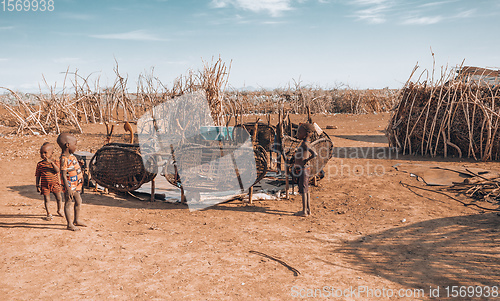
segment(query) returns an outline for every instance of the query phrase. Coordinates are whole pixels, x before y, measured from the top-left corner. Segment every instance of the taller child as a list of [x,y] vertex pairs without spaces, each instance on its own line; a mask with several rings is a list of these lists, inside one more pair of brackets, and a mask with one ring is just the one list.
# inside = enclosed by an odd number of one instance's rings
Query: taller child
[[305,123],[300,125],[297,131],[297,138],[303,141],[295,151],[293,172],[294,176],[298,177],[298,184],[299,192],[302,196],[303,209],[295,215],[303,216],[307,216],[311,215],[309,185],[309,180],[310,172],[308,162],[317,156],[315,150],[310,147],[310,137],[315,130],[313,125],[309,123]]
[[[62,133],[57,137],[57,142],[62,151],[60,159],[60,166],[61,178],[64,189],[65,204],[64,209],[67,222],[67,229],[74,231],[80,230],[76,226],[86,227],[81,218],[81,207],[82,203],[81,192],[83,185],[83,173],[76,157],[73,155],[77,147],[77,139],[72,135],[68,133]],[[74,200],[74,219],[71,221],[71,204]]]

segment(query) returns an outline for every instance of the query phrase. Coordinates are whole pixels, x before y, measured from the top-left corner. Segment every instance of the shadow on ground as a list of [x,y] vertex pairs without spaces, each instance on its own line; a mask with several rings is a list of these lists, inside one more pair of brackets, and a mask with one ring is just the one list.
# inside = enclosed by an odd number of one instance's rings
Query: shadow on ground
[[[87,204],[92,205],[118,207],[133,209],[155,209],[178,210],[188,210],[187,205],[162,201],[150,202],[149,199],[149,195],[135,193],[137,197],[122,193],[116,194],[112,193],[106,194],[97,193],[86,189],[84,194],[82,196],[84,206]],[[263,207],[254,205],[242,206],[229,205],[229,203],[238,202],[242,201],[237,199],[233,199],[225,202],[217,203],[202,210],[225,210],[245,212],[260,212],[278,215],[292,215],[293,212],[274,210],[267,207]],[[21,196],[33,199],[39,199],[43,204],[43,198],[38,192],[37,194],[35,185],[21,185],[19,186],[11,186],[7,187],[10,191],[19,193]],[[54,195],[51,195],[51,200],[55,201]]]
[[471,158],[445,157],[434,157],[418,155],[404,155],[398,152],[396,147],[382,147],[379,146],[375,147],[333,147],[333,158],[350,159],[369,159],[392,160],[420,161],[427,162],[468,162],[473,163],[478,162]]
[[497,286],[500,278],[500,217],[495,212],[475,215],[444,218],[426,221],[392,229],[354,241],[344,241],[343,246],[333,251],[342,254],[348,263],[363,272],[383,277],[391,281],[410,287],[427,289],[431,286],[449,286],[456,285],[469,286],[473,285],[492,286]]
[[351,140],[356,141],[366,142],[377,143],[388,143],[388,138],[384,135],[334,135],[334,137]]
[[[142,200],[138,199],[126,194],[113,194],[115,193],[104,194],[93,192],[85,188],[85,192],[82,196],[83,204],[88,204],[92,205],[131,208],[163,209],[187,209],[187,207],[179,204],[174,204],[161,201],[153,202],[149,202],[147,197],[141,197]],[[19,186],[11,186],[7,187],[10,191],[19,193],[22,196],[33,199],[37,199],[43,202],[43,196],[36,192],[36,188],[35,185],[21,185]],[[51,200],[54,201],[55,199],[53,195],[51,195]]]
[[[66,229],[65,219],[57,216],[51,221],[44,220],[45,215],[27,214],[0,214],[0,228],[20,228],[43,229],[47,229],[62,230]],[[29,222],[25,221],[30,218]]]
[[239,205],[232,202],[242,202],[239,200],[232,200],[227,202],[222,203],[209,207],[203,210],[209,210],[232,211],[239,212],[258,213],[262,213],[281,216],[292,216],[295,212],[286,211],[273,209],[267,206],[257,205],[259,203],[257,202],[252,205],[247,204]]
[[[145,191],[150,191],[149,185],[143,185],[147,188],[140,191],[133,191],[134,196],[126,193],[115,193],[111,192],[107,194],[93,191],[93,188],[89,188],[85,187],[82,197],[84,206],[88,204],[91,205],[135,209],[152,209],[175,210],[189,210],[188,206],[184,204],[169,202],[157,199],[157,202],[150,202],[150,194],[142,192]],[[279,211],[257,205],[249,206],[228,206],[227,203],[232,202],[241,202],[241,200],[233,199],[221,202],[205,208],[204,210],[209,210],[249,212],[262,212],[277,215],[292,215],[294,212]],[[23,185],[7,186],[8,191],[13,192],[30,199],[38,200],[43,204],[43,197],[36,190],[36,186],[34,185]],[[160,195],[163,188],[157,179],[156,184],[157,191]],[[51,194],[51,200],[54,201],[55,197]],[[169,183],[167,188],[172,188]]]

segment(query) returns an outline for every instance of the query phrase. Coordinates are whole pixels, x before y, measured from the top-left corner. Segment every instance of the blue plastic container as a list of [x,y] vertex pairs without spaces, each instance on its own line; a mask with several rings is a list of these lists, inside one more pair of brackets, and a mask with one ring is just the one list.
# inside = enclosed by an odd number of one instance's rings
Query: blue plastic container
[[200,129],[200,133],[202,137],[206,140],[221,141],[225,140],[229,140],[233,138],[233,133],[234,127],[230,126],[231,127],[219,126],[202,126]]

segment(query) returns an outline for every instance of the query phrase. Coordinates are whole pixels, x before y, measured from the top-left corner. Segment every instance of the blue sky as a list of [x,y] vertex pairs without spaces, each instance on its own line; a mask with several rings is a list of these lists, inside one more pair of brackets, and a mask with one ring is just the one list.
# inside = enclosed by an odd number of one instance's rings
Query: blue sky
[[465,59],[466,65],[500,68],[500,40],[498,36],[500,9],[500,0],[454,0],[432,1],[388,0],[164,0],[108,0],[98,1],[54,0],[54,11],[37,11],[9,12],[0,5],[0,85],[27,92],[38,90],[38,83],[43,84],[42,74],[50,85],[62,86],[63,72],[67,70],[86,76],[93,73],[94,78],[100,76],[101,86],[111,85],[114,78],[113,67],[117,59],[121,74],[128,75],[129,87],[134,88],[138,75],[154,68],[154,74],[170,87],[176,77],[190,69],[198,70],[203,67],[202,59],[209,61],[220,56],[227,63],[232,61],[229,84],[236,88],[247,86],[270,88],[285,87],[294,81],[328,88],[343,84],[356,88],[400,88],[417,62],[423,68],[432,68],[431,47],[438,66],[456,66]]

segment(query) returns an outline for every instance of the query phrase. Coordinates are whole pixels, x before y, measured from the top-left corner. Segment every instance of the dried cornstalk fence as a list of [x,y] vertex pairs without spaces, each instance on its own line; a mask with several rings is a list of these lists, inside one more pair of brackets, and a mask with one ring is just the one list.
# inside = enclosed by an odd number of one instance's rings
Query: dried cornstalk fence
[[29,130],[32,134],[39,133],[35,131],[34,132],[33,127],[38,127],[44,134],[48,134],[46,130],[42,123],[41,119],[43,110],[41,106],[37,108],[32,104],[24,99],[17,93],[9,89],[10,88],[0,87],[0,89],[4,89],[10,92],[13,97],[14,97],[14,101],[10,101],[4,100],[0,101],[0,103],[6,110],[10,115],[13,123],[18,124],[17,134],[22,133],[26,130]]
[[207,98],[211,110],[212,116],[216,125],[225,125],[224,114],[224,93],[227,85],[230,68],[225,65],[220,58],[215,63],[209,64],[205,62],[203,71],[200,74],[199,80]]
[[[440,155],[472,158],[483,161],[500,159],[500,134],[498,130],[500,123],[500,88],[478,81],[467,81],[463,78],[454,77],[454,72],[445,70],[438,81],[420,80],[421,76],[417,82],[408,81],[398,94],[399,101],[394,109],[386,131],[391,145],[399,148],[403,154],[414,154],[429,155],[433,157]],[[415,68],[410,79],[417,69]]]
[[[0,106],[5,108],[7,115],[2,122],[8,125],[17,127],[16,134],[46,134],[51,132],[60,133],[63,126],[75,129],[83,134],[82,124],[111,122],[116,121],[136,121],[142,114],[156,105],[180,95],[202,89],[205,91],[216,124],[224,124],[224,90],[227,85],[229,69],[220,58],[210,64],[205,62],[203,71],[197,72],[189,71],[187,75],[181,76],[175,80],[172,89],[168,89],[153,73],[139,76],[137,84],[137,93],[130,93],[127,87],[128,77],[120,75],[117,63],[114,69],[115,75],[115,81],[111,87],[104,88],[100,87],[100,76],[91,81],[91,75],[83,78],[77,71],[73,72],[66,71],[62,88],[58,91],[56,86],[49,86],[44,77],[44,83],[50,92],[31,95],[28,99],[24,95],[7,88],[0,88],[6,90],[9,94],[0,97]],[[72,87],[67,88],[66,83],[71,80]]]
[[77,72],[66,71],[62,87],[51,86],[44,80],[44,84],[51,93],[40,93],[29,97],[5,88],[9,94],[0,97],[0,107],[4,107],[8,114],[0,121],[10,126],[15,126],[17,134],[34,133],[46,134],[51,132],[60,133],[63,128],[71,128],[83,133],[82,124],[128,121],[133,122],[156,105],[170,100],[174,97],[200,90],[205,92],[216,125],[224,125],[229,121],[229,117],[244,114],[277,114],[282,109],[289,113],[304,114],[309,107],[311,113],[349,113],[358,114],[389,111],[394,105],[396,100],[396,91],[388,89],[372,90],[357,90],[344,86],[328,89],[303,85],[300,81],[287,88],[271,90],[251,91],[242,91],[227,89],[230,68],[219,58],[210,62],[203,62],[203,69],[199,71],[188,70],[186,74],[175,79],[171,88],[163,84],[159,78],[154,75],[154,68],[150,73],[140,74],[136,82],[137,90],[132,94],[127,87],[129,79],[120,73],[117,62],[114,69],[115,79],[112,86],[100,87],[100,76],[92,74],[84,77]]
[[395,105],[396,101],[397,91],[389,89],[377,89],[359,90],[350,88],[346,86],[340,86],[336,88],[328,89],[324,89],[320,87],[306,86],[296,83],[294,86],[283,89],[252,91],[230,91],[226,93],[225,101],[227,106],[233,106],[239,112],[247,114],[278,114],[280,108],[284,108],[287,112],[297,114],[305,114],[308,106],[312,114],[323,113],[342,113],[361,114],[387,112]]

